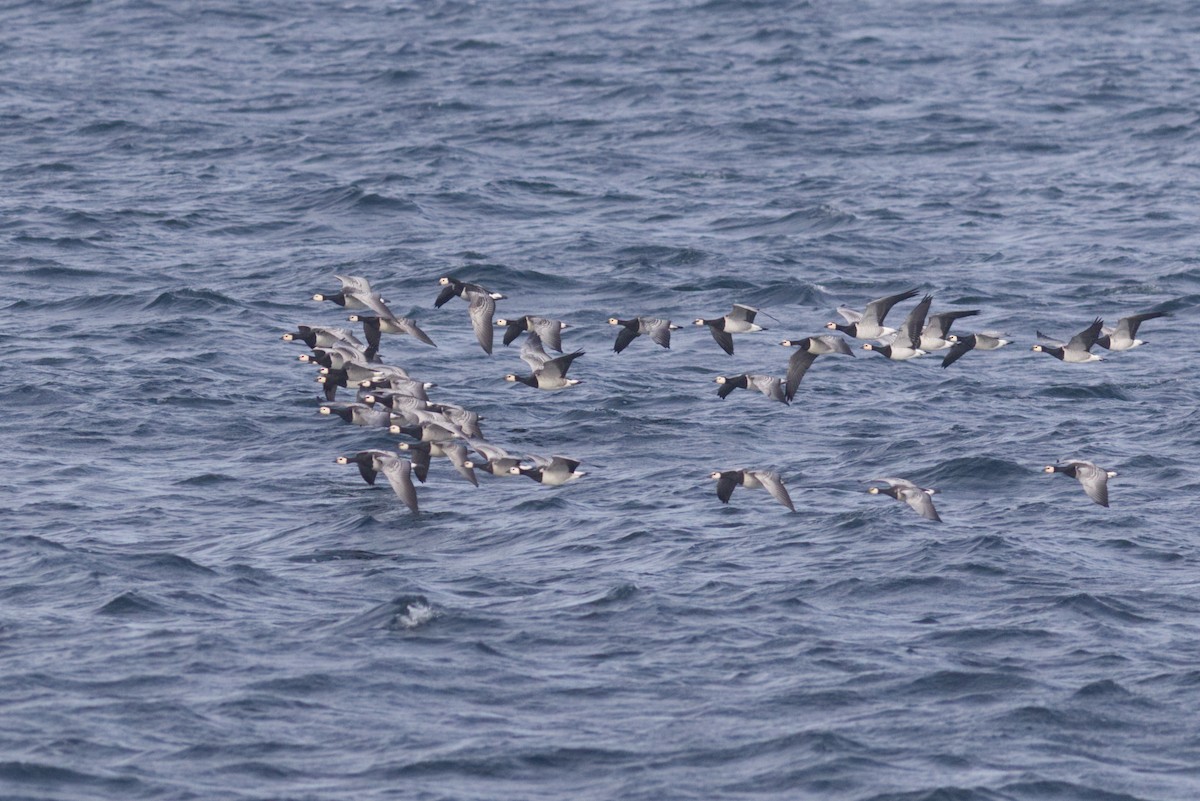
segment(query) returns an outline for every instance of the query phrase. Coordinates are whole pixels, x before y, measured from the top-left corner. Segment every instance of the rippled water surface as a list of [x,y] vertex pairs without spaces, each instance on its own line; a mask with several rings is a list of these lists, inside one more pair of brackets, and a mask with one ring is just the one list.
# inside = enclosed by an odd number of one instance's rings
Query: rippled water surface
[[[1193,322],[1200,297],[1200,13],[1188,2],[648,2],[9,3],[0,8],[0,252],[5,535],[0,540],[0,796],[13,799],[532,799],[1161,800],[1200,798],[1200,555],[1197,548],[1200,430]],[[561,488],[483,475],[476,489],[435,460],[413,516],[384,483],[370,487],[334,457],[402,439],[320,415],[315,371],[281,335],[299,324],[345,325],[345,310],[309,298],[338,288],[333,274],[362,275],[438,344],[384,335],[382,357],[437,385],[430,397],[478,410],[488,439],[514,452],[575,456],[588,476]],[[837,308],[913,288],[934,295],[934,310],[981,309],[954,329],[1004,331],[1014,344],[940,368],[940,354],[901,364],[870,353],[817,359],[790,407],[743,390],[719,400],[714,376],[784,372],[790,351],[776,343],[822,332]],[[482,352],[458,298],[435,310],[439,276],[450,274],[505,294],[497,313],[562,318],[580,386],[550,394],[502,380],[523,366],[516,345]],[[1089,323],[1149,310],[1170,313],[1141,327],[1146,346],[1079,366],[1031,352],[1038,331],[1066,339]],[[742,467],[779,469],[798,511],[741,488],[722,506],[708,473]],[[761,307],[766,333],[739,335],[731,357],[691,320],[725,313],[735,301]],[[1071,456],[1117,471],[1107,510],[1042,466]],[[938,490],[939,525],[865,488],[877,476],[903,476]],[[610,315],[667,317],[682,325],[667,351],[642,338],[615,355]]]

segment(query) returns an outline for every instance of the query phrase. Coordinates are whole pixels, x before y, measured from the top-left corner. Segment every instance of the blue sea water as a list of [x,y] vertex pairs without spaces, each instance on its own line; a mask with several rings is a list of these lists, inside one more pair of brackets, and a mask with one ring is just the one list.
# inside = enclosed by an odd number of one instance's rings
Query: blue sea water
[[[0,310],[4,536],[0,538],[0,796],[6,799],[836,799],[863,801],[1158,801],[1200,798],[1199,420],[1194,331],[1200,289],[1200,13],[1191,2],[615,2],[134,2],[9,2],[0,7]],[[589,475],[562,488],[484,476],[476,489],[435,461],[414,516],[385,485],[370,487],[334,457],[400,439],[319,415],[315,372],[281,336],[299,323],[340,325],[346,312],[310,295],[338,288],[333,274],[363,275],[439,344],[385,335],[382,357],[437,385],[431,397],[479,410],[487,438],[515,452],[575,456]],[[934,310],[980,308],[955,329],[1005,331],[1015,343],[941,368],[937,355],[899,364],[869,353],[817,359],[790,407],[742,390],[719,400],[715,375],[783,371],[791,351],[777,341],[823,332],[835,309],[915,287],[934,296]],[[502,380],[522,367],[515,347],[478,348],[460,300],[432,308],[447,273],[504,293],[498,312],[563,318],[579,387],[548,394]],[[1171,313],[1142,326],[1146,346],[1080,366],[1029,351],[1038,331],[1065,338],[1089,324],[1146,310]],[[798,512],[741,488],[722,506],[708,473],[742,466],[779,469]],[[870,478],[900,475],[939,489],[940,526],[866,490]],[[760,307],[769,332],[739,336],[729,357],[691,319],[720,315],[736,301]],[[1041,466],[1071,456],[1115,470],[1108,510]],[[642,338],[615,355],[610,315],[667,317],[682,325],[667,351]]]

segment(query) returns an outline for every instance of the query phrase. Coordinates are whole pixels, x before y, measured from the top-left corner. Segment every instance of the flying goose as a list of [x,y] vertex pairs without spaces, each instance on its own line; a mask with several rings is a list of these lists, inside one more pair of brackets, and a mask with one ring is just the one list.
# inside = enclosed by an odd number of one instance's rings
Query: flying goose
[[475,486],[479,486],[474,470],[475,464],[469,459],[466,446],[457,441],[398,443],[398,449],[410,453],[414,472],[423,484],[426,480],[430,457],[446,458],[460,475]]
[[506,299],[506,296],[500,293],[492,292],[477,284],[464,282],[450,276],[439,277],[439,283],[442,287],[434,304],[435,308],[439,308],[455,296],[470,302],[472,295],[479,294],[485,295],[494,300]]
[[868,342],[861,346],[865,350],[878,352],[892,360],[906,360],[925,355],[926,351],[920,348],[925,317],[932,302],[932,296],[927,294],[910,312],[899,330],[884,344],[878,346]]
[[368,309],[382,316],[389,317],[395,316],[379,293],[372,289],[367,279],[359,276],[347,276],[335,275],[343,285],[341,292],[334,294],[314,294],[313,299],[319,301],[329,301],[348,309]]
[[341,465],[356,464],[362,477],[366,483],[373,486],[378,472],[382,469],[381,457],[393,457],[393,454],[386,451],[375,449],[361,451],[349,456],[338,456],[334,462]]
[[828,354],[854,355],[846,340],[833,335],[819,335],[796,340],[784,340],[780,342],[781,346],[798,348],[789,359],[788,369],[785,379],[785,399],[788,403],[793,400],[801,380],[818,356]]
[[522,332],[536,333],[544,344],[557,352],[562,353],[561,332],[570,326],[564,322],[543,317],[528,315],[515,318],[500,318],[495,320],[496,326],[507,327],[502,341],[505,346],[510,345]]
[[1064,460],[1057,465],[1048,465],[1043,468],[1044,472],[1049,474],[1060,473],[1077,479],[1088,496],[1096,503],[1105,507],[1109,506],[1107,485],[1108,479],[1117,476],[1117,472],[1103,469],[1091,462],[1082,460]]
[[999,333],[990,333],[978,332],[971,334],[967,334],[963,336],[951,335],[946,340],[952,343],[950,349],[943,359],[941,366],[945,369],[971,350],[996,350],[1010,343],[1010,340],[1002,338]]
[[758,374],[741,374],[732,376],[719,376],[714,379],[716,384],[720,384],[717,395],[724,400],[735,388],[753,389],[759,391],[770,399],[779,401],[785,404],[789,403],[784,391],[782,379],[776,377]]
[[671,330],[679,330],[679,326],[672,324],[670,320],[646,317],[638,317],[628,320],[624,320],[614,316],[608,319],[609,324],[621,327],[613,348],[614,352],[620,353],[639,335],[646,334],[656,343],[665,348],[670,349]]
[[387,427],[390,422],[390,411],[384,407],[373,407],[360,402],[336,406],[329,404],[319,406],[319,414],[337,416],[349,423],[366,427]]
[[511,382],[517,382],[543,390],[559,390],[579,384],[579,380],[566,378],[566,373],[574,360],[584,355],[584,351],[579,350],[575,352],[547,360],[538,368],[534,369],[532,375],[524,376],[511,373],[505,376],[505,380]]
[[918,294],[915,288],[902,293],[877,299],[869,302],[861,313],[842,305],[836,310],[848,323],[844,325],[833,322],[826,323],[826,328],[839,331],[852,337],[862,339],[879,339],[895,332],[895,329],[883,326],[884,319],[893,306]]
[[[1031,349],[1035,352],[1045,352],[1064,362],[1071,363],[1082,363],[1102,360],[1099,355],[1090,353],[1090,349],[1096,342],[1103,324],[1098,316],[1089,327],[1078,333],[1066,344],[1059,343],[1050,345],[1034,344]],[[1038,332],[1038,336],[1053,342],[1055,341]]]
[[529,467],[518,465],[510,468],[509,472],[513,475],[524,475],[544,485],[557,486],[580,478],[587,473],[578,469],[581,461],[560,456],[554,456],[549,459],[540,456],[532,455],[528,458],[535,466]]
[[981,310],[976,309],[972,310],[966,310],[942,312],[928,316],[927,322],[921,333],[919,348],[927,352],[945,349],[951,347],[953,343],[948,337],[949,329],[955,320],[978,315]]
[[1159,311],[1133,315],[1119,319],[1114,329],[1103,328],[1101,334],[1096,340],[1096,345],[1112,351],[1125,351],[1139,346],[1146,343],[1136,337],[1140,324],[1148,320],[1168,316],[1168,313]]
[[734,303],[731,312],[721,317],[711,319],[697,318],[693,323],[698,326],[708,326],[714,339],[723,350],[731,356],[734,352],[733,333],[746,333],[766,330],[754,322],[758,309],[741,304]]
[[400,458],[389,454],[386,458],[380,458],[381,469],[390,484],[397,495],[413,513],[418,513],[418,505],[416,491],[411,479],[412,466],[409,460]]
[[475,462],[476,466],[497,477],[510,477],[519,473],[513,473],[511,468],[520,467],[521,460],[513,456],[503,449],[485,441],[477,439],[470,439],[466,441],[470,447],[486,461],[482,464]]
[[285,341],[297,341],[302,342],[311,348],[324,347],[331,347],[338,344],[345,344],[365,351],[362,342],[357,339],[349,329],[332,327],[297,325],[297,330],[283,334],[281,338]]
[[381,333],[398,334],[408,334],[426,344],[436,347],[435,343],[411,318],[374,315],[353,314],[348,317],[348,321],[361,323],[366,338],[369,345],[377,349],[380,344]]
[[868,493],[874,495],[882,494],[906,503],[924,518],[938,522],[942,521],[934,507],[931,497],[937,490],[926,488],[921,488],[909,480],[897,478],[876,478],[869,481],[887,483],[888,487],[869,487]]
[[769,470],[741,469],[742,470],[715,471],[710,474],[710,478],[717,481],[717,495],[720,501],[727,504],[735,487],[740,486],[752,489],[764,489],[777,501],[794,513],[795,508],[778,472]]

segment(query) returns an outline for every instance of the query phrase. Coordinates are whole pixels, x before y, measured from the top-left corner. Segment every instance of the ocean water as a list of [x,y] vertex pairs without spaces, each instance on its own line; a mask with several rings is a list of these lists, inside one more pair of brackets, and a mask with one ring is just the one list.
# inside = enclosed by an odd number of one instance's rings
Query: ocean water
[[[4,535],[0,541],[0,798],[17,799],[830,799],[872,801],[1159,801],[1200,798],[1199,411],[1193,326],[1200,297],[1200,14],[1190,2],[448,2],[136,2],[9,2],[0,7],[0,309]],[[383,482],[371,488],[335,457],[401,439],[320,415],[315,371],[281,335],[298,324],[343,325],[346,311],[310,297],[337,288],[336,274],[363,275],[438,343],[384,335],[382,357],[437,385],[430,397],[478,410],[488,439],[515,452],[577,457],[588,476],[559,488],[483,475],[476,489],[435,460],[413,516]],[[783,373],[790,351],[777,342],[822,332],[837,308],[912,288],[934,295],[934,310],[981,309],[954,329],[1005,331],[1014,344],[941,368],[939,355],[899,364],[870,353],[817,359],[790,407],[742,390],[719,400],[716,374]],[[505,293],[497,314],[562,318],[580,386],[550,394],[502,380],[522,367],[516,345],[481,351],[460,300],[433,308],[443,274]],[[1038,331],[1065,339],[1090,323],[1148,310],[1170,313],[1141,327],[1148,345],[1080,366],[1030,352]],[[743,467],[780,470],[798,511],[742,488],[723,506],[708,473]],[[760,307],[767,332],[737,336],[731,357],[691,320],[725,313],[735,301]],[[1074,456],[1117,471],[1107,510],[1042,466]],[[939,525],[865,488],[875,476],[902,476],[938,489]],[[667,351],[642,338],[615,355],[610,315],[667,317],[682,325]]]

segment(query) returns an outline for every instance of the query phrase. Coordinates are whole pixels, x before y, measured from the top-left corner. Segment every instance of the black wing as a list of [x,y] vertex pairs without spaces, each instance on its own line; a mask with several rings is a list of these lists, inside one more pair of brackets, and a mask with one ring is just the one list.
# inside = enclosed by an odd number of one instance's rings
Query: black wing
[[735,486],[741,482],[740,471],[726,471],[721,473],[717,485],[717,493],[718,497],[722,503],[728,503]]
[[619,333],[616,339],[613,350],[618,353],[622,351],[635,339],[640,335],[636,328],[624,327]]
[[789,360],[788,369],[786,376],[785,397],[788,402],[792,401],[804,375],[815,360],[817,356],[804,349],[796,351]]
[[733,355],[734,351],[734,345],[732,336],[727,332],[718,329],[712,326],[709,326],[714,339],[727,354]]
[[951,348],[942,361],[942,368],[946,368],[968,352],[976,347],[977,342],[975,334],[972,334],[965,337],[961,337]]
[[508,323],[502,342],[505,346],[509,345],[521,334],[525,327],[524,318],[520,318]]

